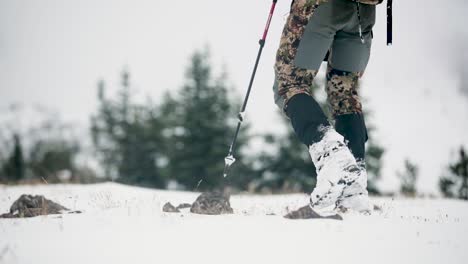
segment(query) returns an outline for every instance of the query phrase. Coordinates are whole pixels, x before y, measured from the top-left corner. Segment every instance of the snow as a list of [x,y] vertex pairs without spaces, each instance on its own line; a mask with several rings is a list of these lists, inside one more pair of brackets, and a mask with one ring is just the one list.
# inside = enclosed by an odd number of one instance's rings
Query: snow
[[468,203],[455,200],[434,199],[372,198],[372,202],[380,206],[382,211],[376,211],[370,216],[355,214],[344,214],[344,221],[324,220],[288,220],[281,217],[289,208],[294,209],[306,203],[309,197],[305,194],[283,195],[236,195],[231,198],[231,204],[235,211],[234,215],[213,216],[195,215],[185,211],[180,214],[162,213],[161,208],[167,200],[174,204],[194,201],[198,193],[155,190],[121,185],[112,182],[92,185],[0,186],[0,212],[6,212],[13,201],[22,193],[41,194],[73,210],[82,210],[83,214],[52,215],[26,219],[0,219],[0,263],[114,263],[324,263],[464,263],[468,257],[466,246],[468,242]]

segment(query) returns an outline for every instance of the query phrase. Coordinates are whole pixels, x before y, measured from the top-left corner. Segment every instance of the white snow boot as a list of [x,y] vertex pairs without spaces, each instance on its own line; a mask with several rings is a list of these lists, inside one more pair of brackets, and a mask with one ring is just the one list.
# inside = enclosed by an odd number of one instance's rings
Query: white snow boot
[[[354,186],[360,177],[362,172],[350,150],[345,144],[343,136],[336,132],[334,128],[330,127],[320,129],[324,132],[321,141],[313,144],[309,148],[309,152],[317,172],[317,181],[316,186],[311,195],[311,206],[318,214],[325,215],[333,214],[338,202],[344,202],[343,196],[346,187]],[[349,189],[351,195],[355,188]]]
[[360,170],[359,176],[350,186],[346,186],[343,191],[343,195],[339,198],[336,205],[340,210],[345,211],[351,210],[357,212],[366,213],[370,213],[372,208],[370,202],[368,195],[367,186],[367,174],[364,162],[358,162],[358,166]]

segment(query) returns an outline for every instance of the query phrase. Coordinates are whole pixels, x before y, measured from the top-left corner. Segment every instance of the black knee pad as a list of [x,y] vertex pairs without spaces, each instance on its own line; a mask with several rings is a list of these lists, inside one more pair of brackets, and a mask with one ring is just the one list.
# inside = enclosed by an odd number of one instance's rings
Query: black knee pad
[[286,111],[287,116],[290,118],[293,128],[300,141],[309,146],[320,141],[323,135],[318,129],[322,126],[330,126],[328,120],[320,106],[314,98],[306,94],[297,94],[290,99],[287,106]]
[[367,129],[365,124],[364,117],[361,113],[352,113],[350,114],[339,115],[335,117],[335,127],[336,131],[342,135],[348,143],[348,146],[351,151],[356,159],[357,160],[364,160],[365,156],[365,144],[368,139]]

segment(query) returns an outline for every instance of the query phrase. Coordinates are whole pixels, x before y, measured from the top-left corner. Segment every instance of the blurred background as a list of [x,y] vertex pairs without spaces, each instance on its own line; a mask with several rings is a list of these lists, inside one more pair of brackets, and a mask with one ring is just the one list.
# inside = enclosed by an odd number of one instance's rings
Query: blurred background
[[[314,169],[305,147],[295,138],[288,123],[274,105],[272,92],[274,59],[281,32],[289,11],[290,1],[279,0],[257,74],[235,156],[238,160],[228,178],[222,178],[224,161],[237,121],[236,117],[244,96],[270,6],[271,0],[243,0],[231,1],[209,0],[190,1],[100,0],[0,0],[0,182],[4,184],[89,183],[108,181],[163,189],[204,190],[229,186],[233,190],[263,193],[310,192],[315,184]],[[370,133],[368,145],[369,189],[376,195],[437,196],[468,198],[466,150],[468,146],[468,32],[464,18],[468,5],[467,1],[406,0],[394,2],[394,46],[386,47],[385,5],[378,6],[371,59],[360,87]],[[314,93],[326,110],[323,68],[314,83]]]

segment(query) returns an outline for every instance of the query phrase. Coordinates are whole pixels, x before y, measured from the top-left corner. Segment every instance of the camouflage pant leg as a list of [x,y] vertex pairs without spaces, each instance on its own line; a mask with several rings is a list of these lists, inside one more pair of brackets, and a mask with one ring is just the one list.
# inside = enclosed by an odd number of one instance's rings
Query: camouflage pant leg
[[362,113],[362,106],[358,92],[359,84],[359,79],[363,73],[359,72],[350,72],[342,71],[331,68],[329,63],[327,70],[327,83],[326,88],[328,104],[334,117],[345,114],[356,113]]
[[276,55],[276,61],[275,66],[276,76],[278,83],[278,94],[284,101],[284,111],[287,105],[287,101],[295,95],[303,93],[311,95],[310,89],[313,80],[318,70],[312,70],[299,68],[294,65],[294,62],[300,42],[305,30],[305,28],[318,5],[325,0],[295,0],[291,8],[291,12],[283,30],[279,48]]

